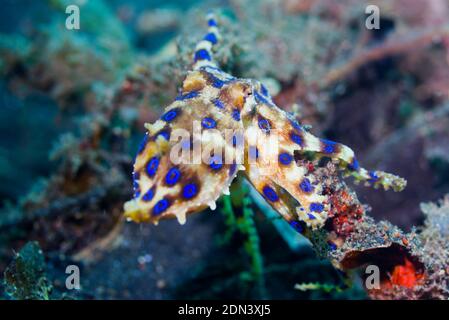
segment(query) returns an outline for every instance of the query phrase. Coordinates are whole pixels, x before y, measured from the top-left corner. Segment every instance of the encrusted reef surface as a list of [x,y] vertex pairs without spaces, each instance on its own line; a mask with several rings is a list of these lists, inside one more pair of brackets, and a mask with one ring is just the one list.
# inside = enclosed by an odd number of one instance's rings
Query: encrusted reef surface
[[447,299],[449,291],[448,274],[448,239],[447,235],[448,197],[447,196],[437,203],[422,204],[421,209],[425,215],[424,225],[420,231],[405,234],[397,228],[386,222],[382,222],[376,226],[371,219],[361,225],[357,232],[348,239],[349,243],[336,253],[336,259],[345,267],[350,267],[362,263],[372,263],[385,267],[388,273],[384,275],[380,288],[369,290],[369,294],[372,298],[381,299]]
[[[0,214],[0,264],[5,298],[59,299],[64,298],[237,298],[299,298],[448,299],[448,289],[449,171],[449,6],[445,0],[435,0],[426,4],[419,0],[381,1],[282,0],[274,1],[231,0],[217,8],[215,2],[174,1],[172,7],[148,8],[145,1],[79,1],[86,22],[78,32],[64,30],[64,0],[49,1],[45,17],[31,5],[26,11],[6,6],[2,12],[26,12],[18,20],[16,31],[0,25],[1,117],[0,169],[2,206]],[[195,45],[205,31],[203,14],[215,7],[220,17],[221,39],[214,56],[225,71],[237,76],[258,79],[268,87],[276,104],[293,115],[318,135],[350,145],[364,166],[392,172],[407,179],[407,187],[401,193],[374,191],[340,176],[334,162],[323,159],[307,159],[331,199],[329,216],[322,229],[302,231],[310,243],[267,210],[265,202],[238,178],[229,195],[221,198],[216,211],[194,216],[182,228],[174,221],[162,221],[158,227],[123,223],[123,203],[132,197],[132,162],[146,122],[154,122],[173,99],[190,66]],[[82,290],[74,292],[64,289],[66,265],[80,265]],[[381,30],[369,30],[364,27],[368,3],[381,7]],[[366,265],[378,265],[380,272],[380,288],[366,289]]]

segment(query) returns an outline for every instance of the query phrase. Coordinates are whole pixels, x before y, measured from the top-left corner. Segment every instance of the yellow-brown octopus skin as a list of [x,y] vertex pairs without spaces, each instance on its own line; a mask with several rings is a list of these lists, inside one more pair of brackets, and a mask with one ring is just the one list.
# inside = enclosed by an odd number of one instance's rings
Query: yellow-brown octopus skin
[[134,165],[134,198],[125,204],[125,214],[128,219],[137,222],[152,222],[156,224],[161,219],[176,217],[181,224],[185,223],[187,215],[208,207],[215,209],[217,199],[223,194],[229,194],[229,187],[239,171],[243,171],[247,179],[275,210],[298,231],[303,224],[313,229],[322,227],[327,218],[330,204],[319,181],[310,170],[297,162],[297,154],[312,153],[319,157],[328,157],[338,162],[345,175],[352,175],[356,180],[375,187],[392,188],[396,191],[402,190],[406,184],[405,179],[379,171],[368,171],[360,167],[352,150],[345,145],[316,137],[299,125],[294,118],[274,104],[266,88],[257,80],[236,78],[220,69],[213,60],[212,50],[220,38],[215,17],[211,14],[208,18],[209,29],[207,35],[196,45],[193,67],[184,80],[180,94],[165,110],[161,118],[152,124],[146,124],[147,132],[140,146]]

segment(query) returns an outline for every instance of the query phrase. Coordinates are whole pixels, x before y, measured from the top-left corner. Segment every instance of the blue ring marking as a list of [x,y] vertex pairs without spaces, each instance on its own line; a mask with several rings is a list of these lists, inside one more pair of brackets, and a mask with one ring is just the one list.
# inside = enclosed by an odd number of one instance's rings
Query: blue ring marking
[[294,132],[291,132],[290,135],[290,139],[297,144],[301,146],[302,146],[303,142],[302,137],[298,134]]
[[209,80],[212,81],[212,86],[219,89],[223,87],[225,83],[224,81],[219,79],[214,75],[211,73],[209,73],[208,76]]
[[133,180],[138,180],[140,177],[140,173],[138,172],[133,172],[132,176],[133,178]]
[[324,209],[324,205],[320,203],[311,203],[309,209],[311,209],[309,210],[313,212],[317,212],[319,213],[323,211]]
[[204,128],[209,129],[215,128],[217,123],[216,122],[213,118],[208,117],[204,117],[201,123]]
[[194,197],[198,193],[198,189],[196,184],[195,183],[191,183],[186,185],[183,187],[183,197],[187,199],[190,199]]
[[156,139],[158,136],[162,136],[165,140],[168,140],[166,141],[170,140],[170,133],[168,131],[164,130],[162,132],[161,130],[158,134],[157,132]]
[[323,152],[327,154],[331,154],[335,152],[335,150],[336,142],[324,139],[321,139],[321,141],[323,144]]
[[152,213],[153,211],[153,215],[157,216],[164,212],[170,205],[170,201],[165,198],[164,198],[160,200],[159,200],[154,207]]
[[222,160],[221,156],[217,155],[210,158],[209,163],[210,168],[216,171],[220,170],[223,166]]
[[309,179],[308,178],[304,178],[300,184],[300,186],[299,184],[301,190],[306,193],[309,193],[313,191],[313,186],[311,184]]
[[232,118],[236,121],[240,121],[241,119],[240,115],[240,111],[238,109],[234,109],[232,113]]
[[135,191],[139,189],[139,185],[138,181],[134,180],[133,183],[133,190]]
[[138,154],[142,153],[145,148],[147,143],[148,143],[149,137],[148,133],[146,133],[144,137],[140,143],[138,149]]
[[142,196],[142,200],[145,201],[147,201],[148,202],[152,200],[155,194],[154,190],[155,189],[151,188]]
[[182,97],[185,99],[190,99],[198,96],[199,95],[199,91],[197,90],[193,90],[195,91],[192,91],[188,93],[187,93]]
[[358,160],[355,157],[351,160],[353,161],[349,164],[348,165],[349,170],[353,171],[357,171],[360,168]]
[[210,42],[214,45],[217,44],[218,41],[216,35],[212,32],[211,32],[207,34],[206,35],[206,36],[202,39]]
[[313,220],[317,218],[312,214],[310,213],[306,214],[308,215],[309,219]]
[[261,85],[261,92],[264,96],[268,97],[270,96],[268,91],[266,87],[262,84]]
[[153,156],[149,161],[146,166],[146,171],[148,175],[148,176],[153,177],[157,171],[159,164],[160,160],[157,156]]
[[269,121],[266,119],[262,118],[258,120],[258,125],[261,130],[266,133],[270,133],[271,126],[270,125]]
[[262,191],[267,199],[272,202],[275,202],[279,200],[279,198],[277,194],[274,189],[269,186],[264,186]]
[[173,109],[166,112],[166,113],[162,115],[161,119],[167,122],[171,122],[172,121],[178,116],[178,112],[177,109]]
[[292,228],[293,226],[293,229],[299,233],[302,233],[303,232],[303,228],[300,222],[296,221],[290,221],[289,223]]
[[282,164],[287,165],[288,165],[292,162],[293,158],[293,156],[288,153],[281,153],[279,156],[279,160]]
[[199,91],[197,90],[193,90],[195,91],[186,92],[188,93],[178,95],[175,100],[180,101],[188,99],[191,99],[197,97],[199,95]]
[[258,159],[259,157],[259,152],[257,147],[253,146],[249,146],[249,151],[248,149],[250,159]]
[[219,99],[217,98],[212,101],[216,107],[221,108],[219,109],[224,109],[224,107],[225,107],[223,102]]
[[290,122],[293,127],[294,128],[299,131],[303,130],[302,129],[301,125],[295,120],[290,120]]
[[215,26],[216,28],[217,24],[216,20],[212,19],[209,19],[208,22],[208,26],[213,27],[211,26]]
[[175,167],[172,167],[167,173],[165,179],[166,183],[171,186],[177,183],[179,180],[181,176],[181,173],[179,169]]
[[210,78],[212,82],[212,86],[216,88],[222,88],[225,83],[225,82],[221,80],[213,75],[210,75]]
[[379,179],[379,178],[375,172],[373,171],[369,171],[369,176],[372,178],[368,179],[368,182],[373,183],[377,182]]
[[233,173],[235,173],[237,168],[237,164],[235,163],[233,163],[230,167],[229,171],[229,175],[231,176],[235,174]]
[[267,99],[260,94],[258,93],[260,92],[254,91],[254,96],[257,103],[263,103],[269,105],[270,105],[270,104]]
[[199,49],[201,50],[196,51],[194,57],[194,62],[197,62],[199,60],[206,60],[211,61],[211,57],[208,51],[204,49]]

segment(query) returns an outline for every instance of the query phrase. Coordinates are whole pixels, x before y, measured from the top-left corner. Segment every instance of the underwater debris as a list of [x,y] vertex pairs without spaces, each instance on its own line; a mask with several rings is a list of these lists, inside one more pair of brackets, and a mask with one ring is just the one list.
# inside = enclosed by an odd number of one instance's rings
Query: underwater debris
[[154,9],[141,13],[138,18],[137,23],[137,31],[143,34],[148,33],[159,32],[167,30],[171,30],[175,29],[179,26],[181,19],[180,20],[181,12],[175,9],[165,8],[163,9]]
[[410,30],[407,36],[401,34],[395,35],[391,35],[388,40],[381,45],[374,48],[368,48],[360,52],[343,65],[333,69],[325,76],[320,81],[320,87],[325,88],[339,81],[348,77],[349,75],[362,66],[377,61],[384,59],[387,57],[399,55],[408,52],[412,49],[423,48],[434,44],[438,42],[442,42],[445,38],[449,36],[449,26],[445,26],[438,28],[426,31]]
[[[130,194],[125,186],[128,182],[125,173],[132,159],[120,152],[114,150],[114,148],[122,148],[120,142],[123,138],[123,133],[109,126],[109,119],[97,114],[91,114],[88,121],[82,122],[85,126],[81,137],[70,134],[62,135],[49,155],[59,165],[50,177],[40,183],[27,194],[20,198],[16,206],[5,209],[11,212],[20,212],[11,219],[5,219],[9,215],[1,214],[0,228],[11,246],[16,247],[23,243],[21,230],[27,230],[27,240],[37,240],[45,251],[59,250],[61,254],[73,255],[84,252],[83,258],[89,247],[92,249],[98,246],[104,249],[107,247],[105,241],[110,234],[116,234],[116,226],[120,224],[120,205]],[[9,251],[2,251],[1,256],[9,256]],[[105,210],[109,212],[108,216],[104,214]],[[109,244],[114,243],[112,238]],[[103,143],[103,148],[99,147]]]
[[[317,235],[316,231],[306,230],[302,233],[310,239],[318,254],[329,259],[333,266],[339,270],[346,272],[372,265],[379,267],[381,274],[381,281],[380,288],[374,289],[366,289],[369,296],[374,299],[448,299],[448,283],[449,279],[447,271],[448,255],[447,239],[448,205],[447,197],[438,204],[422,204],[422,210],[426,215],[425,226],[421,232],[413,230],[409,233],[405,233],[397,227],[386,221],[375,222],[372,218],[366,215],[368,209],[360,203],[355,194],[343,183],[334,183],[327,190],[335,199],[332,206],[332,213],[323,230]],[[362,273],[362,278],[367,277]]]
[[[381,288],[377,290],[370,290],[369,294],[372,298],[379,299],[441,299],[446,300],[449,296],[449,272],[448,268],[449,260],[448,234],[449,210],[449,196],[448,196],[436,203],[430,203],[422,204],[421,208],[426,218],[421,232],[406,236],[403,240],[403,247],[409,250],[405,256],[403,251],[396,249],[396,256],[402,257],[402,262],[400,259],[395,266],[390,266],[390,272],[381,284]],[[415,244],[410,247],[409,240],[413,241]],[[388,255],[391,264],[394,259]]]
[[[153,120],[156,116],[147,110],[164,103],[170,95],[175,93],[175,83],[164,73],[171,73],[171,62],[138,62],[131,70],[129,63],[133,54],[121,24],[110,10],[101,10],[106,4],[102,1],[85,3],[83,10],[85,26],[81,32],[68,32],[60,27],[60,18],[65,18],[63,10],[52,16],[49,23],[38,28],[36,38],[14,35],[1,37],[0,48],[2,73],[6,74],[8,87],[20,97],[26,96],[37,89],[54,98],[62,108],[54,121],[74,117],[72,111],[81,112],[74,121],[75,127],[68,133],[63,133],[55,139],[54,148],[49,153],[49,158],[55,165],[50,176],[39,180],[28,192],[22,192],[17,202],[3,207],[0,216],[0,226],[6,243],[15,248],[21,246],[24,234],[20,230],[26,230],[27,239],[38,240],[45,252],[56,250],[87,262],[98,259],[104,251],[112,248],[121,227],[121,205],[132,194],[126,187],[128,180],[127,173],[132,162],[129,149],[134,147],[126,142],[130,135],[141,131],[140,120]],[[12,253],[6,244],[0,251],[1,258],[0,271]],[[60,9],[65,7],[66,1],[51,1],[51,5]],[[102,20],[101,24],[89,23],[92,19]],[[136,114],[135,106],[141,106],[142,113]],[[25,71],[21,73],[14,72],[18,68]],[[69,113],[66,106],[74,107]],[[126,70],[127,78],[122,76]]]
[[65,18],[65,8],[74,2],[63,0],[48,0],[42,5],[47,5],[50,11],[52,7],[60,9],[51,17],[51,21],[38,27],[34,35],[25,36],[19,34],[3,35],[0,44],[0,70],[8,80],[10,88],[23,98],[36,90],[49,93],[58,103],[61,108],[74,107],[73,99],[77,97],[85,99],[84,104],[89,105],[92,98],[92,93],[100,83],[113,84],[117,78],[121,78],[133,59],[133,53],[130,48],[129,40],[123,30],[122,25],[102,0],[94,1],[79,1],[83,15],[83,27],[77,32],[71,32],[63,27]]
[[16,255],[14,259],[4,272],[5,290],[8,295],[17,300],[49,300],[52,287],[46,277],[45,268],[46,267],[44,257],[39,245],[37,242],[28,242]]
[[[18,300],[70,300],[75,299],[81,291],[75,293],[67,294],[67,287],[59,279],[59,274],[55,277],[55,267],[54,263],[58,263],[58,258],[53,259],[52,263],[47,262],[41,247],[37,241],[29,241],[16,253],[12,260],[3,273],[3,278],[0,287],[4,287],[4,295],[0,295],[0,298],[6,298]],[[62,279],[66,279],[66,273],[63,273]]]
[[[419,209],[420,203],[433,199],[437,199],[448,192],[448,184],[449,162],[445,160],[448,153],[448,146],[449,106],[447,103],[425,112],[418,111],[409,119],[405,125],[394,130],[370,148],[364,156],[365,162],[398,172],[403,176],[407,177],[407,187],[402,194],[406,202],[388,197],[388,204],[382,194],[368,194],[364,188],[357,188],[357,194],[362,199],[369,196],[373,216],[378,220],[386,219],[406,230],[410,230],[413,225],[420,225],[423,220],[423,215]],[[421,165],[417,166],[410,159],[414,159]]]

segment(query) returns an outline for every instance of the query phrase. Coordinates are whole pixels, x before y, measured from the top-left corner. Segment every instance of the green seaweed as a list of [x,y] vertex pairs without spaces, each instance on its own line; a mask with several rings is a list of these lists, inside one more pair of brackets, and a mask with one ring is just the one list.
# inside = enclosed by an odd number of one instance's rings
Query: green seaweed
[[[229,242],[233,235],[237,232],[244,236],[243,247],[251,261],[251,266],[250,271],[245,271],[240,274],[240,279],[245,282],[252,282],[256,284],[257,293],[260,298],[266,298],[266,290],[265,286],[263,258],[260,246],[260,240],[257,229],[255,219],[255,215],[252,207],[253,202],[249,194],[250,190],[240,177],[231,187],[231,195],[223,197],[222,204],[222,211],[225,218],[225,222],[227,229],[222,239],[222,243]],[[234,207],[239,210],[239,215],[234,211]]]

